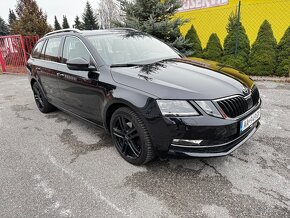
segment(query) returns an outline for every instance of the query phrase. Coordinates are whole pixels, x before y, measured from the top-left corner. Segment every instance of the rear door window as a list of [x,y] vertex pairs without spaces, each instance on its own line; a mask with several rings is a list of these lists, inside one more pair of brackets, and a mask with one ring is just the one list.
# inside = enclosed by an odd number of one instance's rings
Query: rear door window
[[40,56],[43,45],[45,41],[43,40],[39,42],[38,43],[35,47],[32,53],[32,57],[34,58],[37,58],[37,60]]
[[59,50],[61,42],[61,38],[59,37],[57,38],[52,38],[48,39],[48,40],[45,51],[44,58],[46,60],[55,62],[59,62]]

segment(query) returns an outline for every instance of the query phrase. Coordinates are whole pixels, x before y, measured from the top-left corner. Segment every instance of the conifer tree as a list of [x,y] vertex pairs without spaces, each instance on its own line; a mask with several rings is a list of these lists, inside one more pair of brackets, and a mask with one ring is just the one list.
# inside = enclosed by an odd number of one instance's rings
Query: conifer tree
[[205,49],[204,48],[203,57],[206,59],[216,61],[220,61],[223,55],[223,49],[219,38],[216,33],[212,33],[210,36]]
[[257,75],[270,75],[274,73],[276,67],[277,55],[277,43],[270,24],[266,19],[262,24],[258,32],[258,35],[256,40],[252,46],[251,52],[249,58],[249,67],[248,71],[250,74]]
[[54,18],[54,30],[60,30],[61,28],[60,24],[59,23],[56,16]]
[[64,29],[70,28],[68,21],[66,17],[67,16],[63,16],[63,20],[62,27]]
[[279,44],[278,45],[278,52],[277,56],[278,64],[276,72],[278,76],[289,76],[290,72],[290,25],[285,32]]
[[192,55],[192,44],[187,41],[181,34],[179,27],[188,21],[180,18],[173,17],[177,10],[182,6],[179,0],[137,0],[133,1],[129,0],[120,0],[121,5],[121,9],[125,15],[124,21],[120,22],[115,22],[115,25],[119,27],[124,27],[136,29],[140,31],[148,33],[162,40],[172,46],[178,49],[183,53],[187,55]]
[[53,29],[52,28],[47,22],[47,16],[38,6],[35,0],[18,0],[17,3],[16,9],[16,13],[17,17],[15,21],[12,22],[10,27],[12,35],[13,34],[30,35],[34,35],[36,34],[42,36]]
[[193,48],[192,47],[193,52],[192,56],[197,57],[201,57],[202,55],[202,49],[201,42],[199,38],[196,30],[193,25],[192,25],[190,29],[188,31],[185,37],[185,39],[186,39],[191,43]]
[[[235,14],[231,14],[229,18],[229,21],[226,29],[228,33],[225,39],[224,44],[224,56],[222,60],[224,63],[231,66],[242,70],[246,70],[247,66],[248,58],[250,51],[250,42],[245,30],[245,29],[242,24],[238,19],[237,15]],[[236,51],[236,44],[238,41],[238,46]]]
[[74,21],[74,28],[81,30],[83,25],[78,16],[77,15]]
[[0,36],[7,35],[9,34],[9,29],[7,24],[4,19],[0,17]]
[[16,16],[13,10],[9,9],[9,11],[8,22],[9,26],[16,20]]
[[88,1],[87,0],[86,5],[84,12],[82,16],[83,24],[83,29],[88,30],[90,30],[99,29],[97,21],[97,18],[92,8],[92,7]]

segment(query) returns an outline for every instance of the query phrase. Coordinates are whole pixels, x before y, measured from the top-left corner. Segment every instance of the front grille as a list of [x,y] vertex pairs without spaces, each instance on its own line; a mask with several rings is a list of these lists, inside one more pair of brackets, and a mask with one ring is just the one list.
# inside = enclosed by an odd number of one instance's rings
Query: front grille
[[242,96],[237,96],[230,98],[229,98],[223,100],[217,101],[218,104],[226,115],[231,118],[234,118],[239,116],[243,114],[254,106],[258,104],[260,98],[258,89],[255,86],[252,90],[252,94],[249,96],[245,98]]
[[217,102],[221,108],[228,117],[233,118],[243,114],[244,113],[248,110],[248,103],[246,99],[241,96],[235,96],[237,97],[230,98],[223,100]]

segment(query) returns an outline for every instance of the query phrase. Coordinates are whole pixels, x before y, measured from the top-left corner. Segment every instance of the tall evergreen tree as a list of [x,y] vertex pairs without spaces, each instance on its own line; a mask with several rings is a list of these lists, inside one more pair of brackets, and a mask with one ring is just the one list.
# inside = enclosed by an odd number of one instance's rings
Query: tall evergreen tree
[[52,27],[48,25],[47,20],[47,16],[38,6],[35,0],[18,0],[16,8],[17,19],[10,26],[12,35],[13,34],[29,35],[33,35],[36,34],[41,36],[52,30]]
[[68,21],[66,17],[67,16],[63,16],[63,20],[62,27],[64,29],[70,28]]
[[8,20],[9,26],[16,20],[16,16],[13,10],[9,9],[9,13]]
[[74,26],[73,24],[74,28],[81,30],[83,25],[78,16],[77,15],[74,21]]
[[90,30],[99,29],[97,21],[97,18],[92,8],[92,7],[88,1],[87,0],[86,5],[84,12],[82,16],[83,24],[83,29],[88,30]]
[[116,22],[115,25],[120,27],[124,27],[133,28],[141,31],[146,32],[164,41],[187,55],[192,55],[192,44],[187,41],[181,34],[179,27],[188,21],[180,18],[173,17],[177,10],[182,6],[180,0],[137,0],[133,1],[129,0],[120,0],[121,6],[121,10],[124,12],[125,16],[124,22]]
[[1,16],[0,18],[0,36],[7,35],[9,34],[9,29],[7,24],[3,18]]
[[258,34],[257,38],[252,47],[251,52],[249,58],[249,68],[248,72],[251,74],[258,75],[270,75],[274,73],[276,67],[277,55],[277,43],[272,30],[271,25],[266,19],[262,24],[258,32]]
[[220,61],[223,55],[223,49],[219,38],[216,33],[212,33],[209,38],[208,42],[205,49],[204,48],[203,56],[206,60],[207,59],[215,61]]
[[60,30],[61,28],[60,24],[59,23],[56,16],[54,18],[54,30]]
[[[238,19],[237,15],[235,14],[231,14],[229,18],[229,21],[227,27],[227,31],[228,33],[225,39],[224,44],[224,53],[223,62],[226,64],[231,66],[242,70],[246,70],[247,66],[248,58],[250,51],[250,42],[245,30],[245,29],[242,24]],[[238,41],[237,54],[236,51],[236,42]]]
[[193,25],[192,25],[190,29],[188,31],[185,37],[185,39],[186,39],[192,44],[193,48],[193,52],[192,56],[197,57],[201,57],[202,55],[202,49],[201,42],[199,38],[196,30]]
[[278,46],[277,62],[278,62],[276,71],[277,75],[282,76],[289,76],[290,74],[290,25],[285,32]]

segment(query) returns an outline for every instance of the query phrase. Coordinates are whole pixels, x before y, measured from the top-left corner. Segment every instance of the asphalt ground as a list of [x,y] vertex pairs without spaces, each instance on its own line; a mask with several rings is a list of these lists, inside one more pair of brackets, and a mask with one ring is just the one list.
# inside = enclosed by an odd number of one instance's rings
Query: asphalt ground
[[290,217],[290,83],[257,82],[263,100],[261,126],[253,138],[227,157],[206,159],[171,157],[166,160],[157,160],[145,166],[137,167],[125,162],[119,155],[112,144],[109,136],[103,131],[60,111],[45,115],[38,111],[26,76],[0,75],[0,217],[224,217]]

